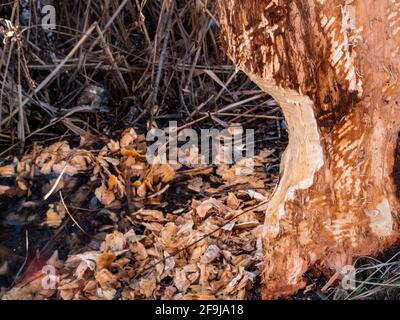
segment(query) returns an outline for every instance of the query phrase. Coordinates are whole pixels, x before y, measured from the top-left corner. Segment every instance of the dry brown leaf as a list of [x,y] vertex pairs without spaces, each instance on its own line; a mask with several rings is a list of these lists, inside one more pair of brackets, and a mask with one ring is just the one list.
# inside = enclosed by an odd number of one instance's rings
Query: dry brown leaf
[[122,134],[122,136],[119,143],[121,147],[126,147],[133,144],[133,143],[137,138],[138,137],[134,129],[132,128],[128,128],[130,129],[126,129]]
[[215,209],[219,212],[221,212],[225,211],[225,208],[229,209],[222,204],[222,202],[214,198],[210,198],[202,202],[196,207],[195,208],[196,213],[202,218],[206,217],[209,212],[211,209]]
[[121,251],[125,248],[126,244],[126,240],[124,236],[121,232],[115,231],[111,234],[108,234],[103,242],[102,242],[101,246],[101,250],[102,252],[113,251],[111,252]]
[[223,292],[226,295],[233,294],[233,292],[238,286],[240,282],[245,275],[244,268],[242,267],[240,267],[239,272],[228,284],[224,289]]
[[169,182],[170,181],[174,178],[175,174],[175,170],[168,164],[165,164],[160,167],[160,171],[162,172],[162,182],[165,183]]
[[227,206],[232,209],[234,209],[234,210],[238,208],[240,204],[240,202],[236,196],[235,194],[230,192],[229,194],[228,192],[227,202]]
[[115,297],[117,290],[113,288],[97,288],[96,292],[98,297],[105,300],[111,300]]
[[35,292],[33,292],[33,291],[29,285],[21,287],[15,287],[8,291],[1,299],[4,300],[33,300],[33,296]]
[[59,294],[61,299],[64,300],[72,300],[74,298],[76,291],[77,290],[71,290],[65,289],[67,290],[59,290]]
[[188,238],[183,235],[179,236],[178,233],[179,229],[174,223],[168,222],[161,231],[160,234],[161,238],[160,239],[161,241],[164,245],[166,249],[170,250],[174,250],[177,248],[181,247],[187,243],[188,242]]
[[120,150],[120,145],[118,141],[115,141],[111,139],[107,145],[111,152],[116,152]]
[[51,208],[47,211],[46,216],[46,224],[50,227],[56,228],[57,227],[62,223],[62,219],[61,218],[55,210]]
[[95,273],[95,277],[96,281],[97,281],[101,288],[110,288],[114,286],[117,281],[116,276],[111,273],[108,269],[104,269],[104,268]]
[[106,188],[105,184],[103,183],[100,187],[95,190],[95,194],[98,200],[103,204],[107,206],[111,204],[115,199],[115,197],[114,193]]
[[250,221],[246,222],[236,223],[235,227],[234,228],[238,230],[249,229],[254,228],[260,225],[260,222],[253,220],[255,221]]
[[213,204],[207,200],[206,200],[197,207],[196,206],[196,211],[197,215],[198,215],[202,218],[206,217],[207,213],[212,209],[213,209]]
[[23,158],[21,161],[17,161],[16,168],[16,172],[21,175],[23,175],[25,173],[30,172],[30,165],[32,160],[30,159],[32,158],[26,159]]
[[104,156],[103,159],[110,164],[115,165],[113,166],[118,166],[120,163],[119,159],[115,158],[109,157]]
[[167,164],[163,164],[159,166],[157,166],[153,165],[150,170],[147,177],[149,180],[160,181],[164,183],[167,183],[172,180],[175,176],[175,171],[173,167],[171,165]]
[[163,278],[167,276],[172,276],[173,271],[176,265],[175,258],[166,252],[164,252],[165,264],[164,268],[164,272],[161,278]]
[[191,284],[191,283],[187,277],[186,276],[186,272],[182,269],[177,268],[175,272],[174,279],[173,277],[174,284],[179,291],[183,293],[186,293],[187,290]]
[[70,176],[74,176],[74,175],[78,174],[78,169],[74,166],[70,164],[69,164],[65,161],[61,161],[61,162],[53,164],[51,169],[52,169],[53,172],[57,174],[61,174],[64,170],[64,173]]
[[75,271],[74,275],[75,275],[78,280],[83,278],[87,270],[93,271],[95,268],[95,262],[89,259],[82,259]]
[[146,156],[139,153],[137,150],[133,149],[122,149],[121,151],[121,155],[126,156],[130,156],[135,158],[144,159],[146,158]]
[[120,169],[128,174],[133,177],[137,177],[141,179],[143,179],[145,175],[147,168],[147,164],[143,161],[141,159],[137,159],[133,157],[129,156],[127,157],[122,157],[121,162]]
[[261,202],[268,201],[268,199],[262,194],[253,190],[248,190],[247,192],[250,197],[251,198]]
[[220,256],[220,249],[215,245],[210,245],[207,249],[203,256],[201,257],[200,262],[203,264],[207,264],[211,263]]
[[228,231],[232,231],[236,223],[235,221],[230,221],[229,223],[225,224],[222,226],[222,230]]
[[124,234],[125,239],[129,242],[135,243],[134,242],[140,241],[146,238],[146,236],[144,235],[137,235],[133,229],[130,229],[129,231]]
[[133,216],[134,216],[141,219],[145,221],[156,222],[161,222],[165,221],[164,215],[161,211],[157,210],[141,209],[133,214]]
[[137,195],[142,198],[144,198],[146,196],[147,192],[147,188],[145,183],[141,183],[141,184],[137,189]]
[[10,190],[10,187],[8,187],[10,186],[0,185],[0,195],[4,194],[5,193],[9,190]]
[[162,224],[153,222],[154,223],[148,223],[142,222],[144,223],[141,223],[146,229],[147,230],[154,232],[155,234],[159,234],[163,228],[163,226]]
[[90,260],[94,262],[99,254],[101,254],[97,251],[88,251],[80,254],[69,256],[65,263],[65,267],[68,269],[73,269],[77,267],[83,259],[84,260]]
[[75,167],[78,171],[83,171],[88,169],[88,160],[88,156],[80,155],[76,155],[72,157],[72,158],[69,162],[71,166]]
[[11,165],[8,165],[0,167],[0,176],[3,177],[13,177],[15,174],[15,165],[13,164],[9,164]]
[[202,178],[200,177],[195,177],[190,180],[189,179],[188,185],[188,189],[189,189],[198,193],[200,193],[202,190],[204,186],[204,183]]
[[133,246],[133,247],[132,251],[138,255],[140,257],[136,257],[140,260],[145,260],[148,256],[148,255],[147,251],[145,247],[142,243],[138,242],[136,242]]
[[93,280],[89,280],[91,281],[88,281],[83,289],[84,292],[89,292],[93,291],[97,289],[97,282]]
[[73,280],[67,279],[64,281],[62,281],[58,287],[58,290],[72,290],[81,288],[81,284],[79,280]]
[[126,188],[124,183],[122,182],[121,181],[121,177],[119,177],[119,179],[117,181],[116,191],[119,197],[122,198],[126,195]]
[[156,282],[155,277],[154,275],[148,276],[150,277],[140,279],[140,293],[146,298],[151,298],[153,295],[154,290],[155,292],[156,286]]
[[111,264],[115,261],[116,257],[114,253],[112,252],[104,252],[97,257],[96,262],[96,266],[97,270],[101,270],[105,268],[108,269],[110,268]]
[[116,176],[114,175],[110,175],[108,181],[108,187],[110,191],[113,191],[114,189],[118,184],[118,180]]
[[205,245],[201,246],[195,246],[197,247],[193,249],[190,260],[192,262],[198,262],[203,254],[204,254],[207,249],[207,246]]
[[25,180],[21,178],[17,178],[17,184],[19,189],[23,191],[27,191],[28,189],[28,184]]
[[45,224],[46,224],[50,227],[55,228],[61,225],[63,218],[64,220],[65,214],[65,210],[62,206],[50,204],[48,210],[46,214],[46,219]]
[[183,300],[201,300],[199,301],[206,300],[216,300],[216,298],[213,294],[205,292],[202,292],[198,293],[193,293],[187,294],[182,297]]
[[162,300],[171,300],[175,294],[177,290],[174,286],[167,286],[164,291],[162,296]]

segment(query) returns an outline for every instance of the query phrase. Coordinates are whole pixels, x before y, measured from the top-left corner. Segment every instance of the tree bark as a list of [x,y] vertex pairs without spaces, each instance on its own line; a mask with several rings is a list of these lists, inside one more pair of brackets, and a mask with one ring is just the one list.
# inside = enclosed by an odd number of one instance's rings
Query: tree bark
[[266,211],[264,235],[265,267],[263,274],[263,298],[273,298],[290,294],[305,286],[303,275],[309,269],[317,265],[339,271],[358,255],[373,255],[391,246],[399,237],[400,189],[400,104],[399,68],[400,64],[400,0],[217,0],[218,18],[225,50],[234,63],[265,91],[274,97],[281,106],[288,124],[289,144],[282,158],[280,183]]

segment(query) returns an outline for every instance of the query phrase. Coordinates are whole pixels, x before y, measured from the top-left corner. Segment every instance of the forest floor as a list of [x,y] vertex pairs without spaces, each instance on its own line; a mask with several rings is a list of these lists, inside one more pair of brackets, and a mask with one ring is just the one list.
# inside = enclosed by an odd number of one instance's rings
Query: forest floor
[[[288,141],[285,122],[279,106],[230,63],[221,50],[212,1],[166,0],[162,1],[114,0],[61,1],[56,4],[56,29],[43,29],[41,8],[45,2],[15,1],[0,5],[0,149],[0,296],[4,299],[258,299],[263,260],[261,234],[265,208],[279,180],[279,162]],[[164,130],[168,136],[170,121],[176,121],[178,133],[190,128],[199,133],[204,129],[231,130],[240,127],[254,130],[254,170],[248,171],[248,158],[233,164],[219,163],[207,164],[149,163],[145,157],[150,145],[145,136],[153,129]],[[357,290],[344,293],[331,278],[334,274],[312,269],[307,273],[308,287],[291,299],[394,298],[398,296],[400,262],[398,250],[394,249],[377,259],[362,257],[357,262]],[[193,147],[186,157],[199,157]]]

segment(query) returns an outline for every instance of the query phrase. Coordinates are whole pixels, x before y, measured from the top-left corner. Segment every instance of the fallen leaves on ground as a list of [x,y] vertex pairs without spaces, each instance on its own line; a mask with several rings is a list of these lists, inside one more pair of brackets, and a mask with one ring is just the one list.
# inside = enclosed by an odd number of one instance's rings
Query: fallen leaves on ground
[[[4,295],[2,299],[22,299],[26,298],[45,299],[52,297],[65,299],[240,299],[248,297],[260,272],[262,257],[261,231],[264,218],[263,211],[251,209],[270,198],[271,184],[277,177],[268,175],[263,168],[273,150],[262,150],[263,156],[255,157],[255,172],[247,170],[248,163],[246,159],[232,166],[222,164],[216,167],[196,165],[191,167],[165,164],[148,164],[145,159],[146,147],[144,136],[136,133],[134,129],[126,129],[119,139],[111,139],[96,152],[77,148],[73,149],[65,142],[59,142],[47,147],[38,147],[35,151],[0,168],[1,175],[16,177],[22,182],[33,174],[52,175],[51,182],[43,187],[43,195],[53,189],[53,194],[66,187],[68,179],[79,174],[88,176],[96,185],[91,192],[102,205],[115,225],[106,227],[95,237],[103,239],[96,245],[83,247],[63,261],[57,260],[56,266],[55,289],[45,291],[39,283],[47,276],[38,272],[35,278],[18,284]],[[44,224],[57,229],[66,218],[65,211],[57,199],[48,206]],[[11,186],[0,186],[0,194],[13,192],[22,196],[30,191],[21,182]],[[121,211],[125,212],[122,221],[116,218]],[[71,203],[80,194],[71,196]],[[179,196],[184,191],[188,198]]]

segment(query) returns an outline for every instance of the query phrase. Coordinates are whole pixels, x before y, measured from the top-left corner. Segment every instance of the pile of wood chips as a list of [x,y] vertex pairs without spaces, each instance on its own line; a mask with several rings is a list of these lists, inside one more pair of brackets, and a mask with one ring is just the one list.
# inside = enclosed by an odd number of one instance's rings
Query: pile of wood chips
[[[80,208],[97,199],[98,211],[106,212],[113,223],[91,231],[90,238],[87,244],[73,250],[65,262],[59,259],[57,250],[42,264],[54,267],[55,273],[39,270],[24,273],[15,286],[3,294],[3,299],[228,299],[246,299],[256,288],[263,258],[261,237],[265,208],[278,178],[276,174],[268,173],[265,169],[268,162],[275,157],[274,150],[264,149],[255,158],[255,169],[237,176],[238,169],[246,167],[246,159],[234,165],[187,166],[164,164],[148,164],[145,157],[147,144],[144,135],[137,134],[134,129],[126,129],[118,140],[109,140],[99,151],[89,147],[71,148],[65,140],[46,147],[36,146],[32,152],[0,168],[1,177],[15,177],[15,185],[0,185],[0,194],[9,197],[25,197],[28,208],[32,188],[29,177],[52,176],[50,182],[43,185],[40,197],[48,202],[48,209],[43,220],[43,228],[49,228],[55,231],[66,223],[77,226],[75,236],[87,237],[89,232],[80,223]],[[85,176],[95,187],[83,196],[77,184],[70,186],[69,181],[78,175]],[[80,197],[80,207],[73,201]]]

